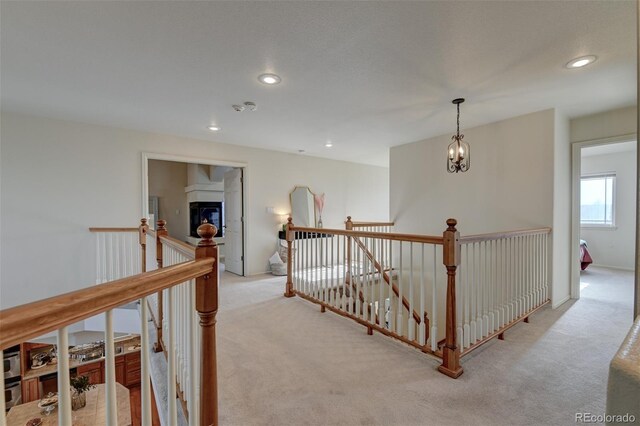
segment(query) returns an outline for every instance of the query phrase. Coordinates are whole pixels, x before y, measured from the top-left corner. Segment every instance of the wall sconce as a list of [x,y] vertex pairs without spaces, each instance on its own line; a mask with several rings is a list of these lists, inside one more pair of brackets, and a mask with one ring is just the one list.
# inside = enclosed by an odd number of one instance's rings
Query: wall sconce
[[447,170],[450,173],[466,172],[470,167],[470,148],[468,143],[462,141],[464,135],[460,133],[459,128],[460,106],[465,100],[464,98],[457,98],[451,102],[457,106],[457,132],[452,138],[453,142],[448,147]]

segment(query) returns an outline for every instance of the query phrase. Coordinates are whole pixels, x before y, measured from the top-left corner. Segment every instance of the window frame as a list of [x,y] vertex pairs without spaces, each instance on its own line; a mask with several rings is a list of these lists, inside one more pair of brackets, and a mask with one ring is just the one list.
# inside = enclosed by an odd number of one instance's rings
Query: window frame
[[[583,228],[608,229],[613,230],[617,229],[616,222],[616,204],[617,200],[616,193],[616,185],[617,177],[616,172],[600,172],[596,173],[586,174],[580,176],[580,188],[584,179],[585,180],[603,178],[612,178],[611,210],[611,223],[583,223],[581,211],[582,203],[582,190],[580,189],[579,207],[580,209],[580,227]],[[605,201],[606,199],[606,193],[605,195]]]

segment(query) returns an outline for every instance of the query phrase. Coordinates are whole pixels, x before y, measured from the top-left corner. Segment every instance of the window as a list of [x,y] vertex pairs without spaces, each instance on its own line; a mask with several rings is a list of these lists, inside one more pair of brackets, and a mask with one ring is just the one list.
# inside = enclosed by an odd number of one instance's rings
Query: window
[[581,223],[582,226],[593,226],[614,227],[614,203],[615,199],[614,195],[616,174],[601,174],[581,177],[580,207]]

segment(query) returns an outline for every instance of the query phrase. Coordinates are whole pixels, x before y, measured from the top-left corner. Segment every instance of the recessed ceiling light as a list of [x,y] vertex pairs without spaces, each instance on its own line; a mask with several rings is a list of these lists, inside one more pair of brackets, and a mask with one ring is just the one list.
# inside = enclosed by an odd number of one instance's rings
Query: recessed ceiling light
[[221,130],[221,127],[220,127],[216,125],[210,125],[206,127],[208,128],[207,129],[213,132],[215,132]]
[[325,147],[330,148],[334,145],[332,143],[331,141],[327,141],[325,144]]
[[572,60],[566,64],[566,68],[572,69],[576,68],[580,68],[590,64],[596,61],[597,57],[593,55],[590,55],[581,57]]
[[259,76],[258,79],[261,82],[268,85],[273,85],[277,84],[281,82],[281,78],[278,75],[274,74],[267,73]]

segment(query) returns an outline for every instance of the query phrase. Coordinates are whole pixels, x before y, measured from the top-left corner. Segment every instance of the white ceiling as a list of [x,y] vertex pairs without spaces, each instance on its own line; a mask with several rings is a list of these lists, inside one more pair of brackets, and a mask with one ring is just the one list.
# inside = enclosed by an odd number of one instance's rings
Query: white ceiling
[[[632,1],[580,1],[304,2],[0,2],[1,103],[6,110],[292,152],[304,149],[306,154],[387,166],[389,147],[455,131],[454,97],[463,97],[461,129],[555,106],[572,117],[636,104],[636,3]],[[587,54],[597,55],[600,60],[583,69],[569,70],[563,67],[570,59]],[[283,77],[281,85],[270,87],[258,83],[257,75],[272,71]],[[256,101],[259,111],[236,113],[230,105],[247,101]],[[213,121],[224,129],[215,135],[204,128]],[[327,139],[334,142],[332,150],[323,147]]]

